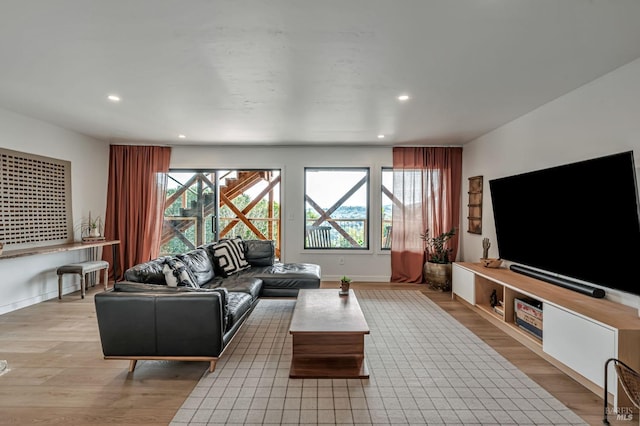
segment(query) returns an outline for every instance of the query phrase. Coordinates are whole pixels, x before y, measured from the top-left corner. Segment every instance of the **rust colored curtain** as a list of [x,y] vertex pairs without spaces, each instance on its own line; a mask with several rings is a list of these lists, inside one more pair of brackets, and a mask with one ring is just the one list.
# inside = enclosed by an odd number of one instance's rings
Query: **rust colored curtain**
[[391,282],[423,283],[423,267],[425,260],[425,244],[419,235],[429,228],[429,236],[435,236],[448,231],[453,227],[457,228],[456,237],[451,240],[449,245],[452,249],[452,258],[455,259],[458,251],[462,171],[462,147],[395,147],[393,151],[393,227],[391,251]]
[[[120,240],[117,279],[121,279],[125,270],[137,264],[156,258],[159,252],[167,184],[167,174],[169,170],[171,147],[147,146],[111,145],[110,150],[109,176],[105,224],[105,238]],[[112,263],[110,250],[104,250],[102,258]]]

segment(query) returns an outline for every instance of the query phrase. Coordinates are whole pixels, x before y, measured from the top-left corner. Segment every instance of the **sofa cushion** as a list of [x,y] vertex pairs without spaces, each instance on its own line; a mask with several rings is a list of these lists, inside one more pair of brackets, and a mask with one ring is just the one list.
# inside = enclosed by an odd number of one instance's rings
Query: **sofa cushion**
[[243,243],[245,251],[245,256],[248,263],[252,266],[269,266],[274,264],[275,258],[275,241],[271,240],[244,240]]
[[165,275],[164,277],[163,269],[166,259],[171,257],[169,256],[164,256],[144,263],[138,264],[126,270],[124,274],[124,279],[128,281],[155,284],[166,285]]
[[306,263],[277,263],[271,266],[261,267],[255,267],[243,272],[241,276],[257,278],[263,280],[263,288],[319,288],[321,279],[321,270],[319,265]]
[[229,300],[228,306],[229,314],[229,320],[228,327],[232,327],[234,325],[242,318],[243,314],[247,312],[252,306],[252,298],[250,294],[241,292],[228,292]]
[[214,278],[214,268],[206,249],[202,248],[199,248],[183,254],[176,255],[177,258],[181,260],[190,271],[192,276],[197,284],[201,287],[210,281]]
[[220,240],[213,248],[214,257],[217,264],[225,276],[228,276],[250,267],[250,266],[245,257],[242,239],[238,238]]
[[[321,279],[321,273],[320,266],[316,264],[300,263],[289,263],[287,264],[277,263],[271,266],[253,267],[238,274],[238,277],[260,279],[262,282],[260,296],[269,297],[296,297],[299,289],[312,289],[320,287]],[[227,279],[223,279],[219,284],[226,287]]]
[[167,258],[163,270],[166,282],[169,287],[185,286],[199,288],[199,286],[191,275],[189,270],[182,261],[176,258]]
[[250,294],[253,300],[258,299],[260,294],[261,290],[263,284],[261,279],[249,277],[244,277],[241,275],[237,276],[233,276],[225,279],[221,282],[221,286],[225,288],[230,292],[241,292],[245,293]]

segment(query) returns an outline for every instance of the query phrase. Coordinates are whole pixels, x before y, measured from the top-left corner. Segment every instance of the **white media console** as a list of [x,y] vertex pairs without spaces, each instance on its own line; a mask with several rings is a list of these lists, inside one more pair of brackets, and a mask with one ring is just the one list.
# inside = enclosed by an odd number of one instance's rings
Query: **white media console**
[[[640,371],[640,320],[636,309],[604,299],[597,299],[530,277],[522,275],[505,268],[487,268],[478,263],[457,262],[453,264],[452,297],[466,304],[487,319],[599,396],[603,395],[605,361],[610,358],[617,358]],[[517,326],[514,320],[514,298],[528,297],[543,303],[542,340]],[[616,407],[633,407],[618,382],[612,364],[608,376],[608,400]],[[504,305],[504,314],[497,313],[490,305],[491,295],[495,289],[497,298]]]

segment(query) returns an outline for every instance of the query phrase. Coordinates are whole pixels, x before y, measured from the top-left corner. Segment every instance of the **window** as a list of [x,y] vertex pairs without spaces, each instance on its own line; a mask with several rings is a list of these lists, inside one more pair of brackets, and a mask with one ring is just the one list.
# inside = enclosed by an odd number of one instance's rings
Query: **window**
[[393,185],[393,168],[383,167],[381,173],[382,177],[381,196],[381,248],[384,250],[391,250],[392,225],[392,215]]
[[166,255],[186,252],[198,246],[226,238],[237,236],[247,239],[275,240],[276,256],[280,255],[280,170],[215,170],[191,171],[170,170],[160,254]]
[[305,249],[369,249],[369,168],[305,168]]

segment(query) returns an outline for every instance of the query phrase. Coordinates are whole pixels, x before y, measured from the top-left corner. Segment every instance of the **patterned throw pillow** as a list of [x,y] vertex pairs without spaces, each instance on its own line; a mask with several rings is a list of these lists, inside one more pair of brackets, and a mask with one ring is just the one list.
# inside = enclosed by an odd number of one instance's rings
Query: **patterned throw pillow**
[[188,270],[183,262],[174,258],[167,258],[163,267],[163,272],[165,276],[165,280],[169,287],[185,286],[195,288],[199,288],[199,286],[196,282],[190,275]]
[[213,248],[213,253],[217,264],[220,270],[227,276],[248,268],[251,267],[250,266],[245,257],[242,239],[238,237],[231,239],[224,239],[219,241]]

